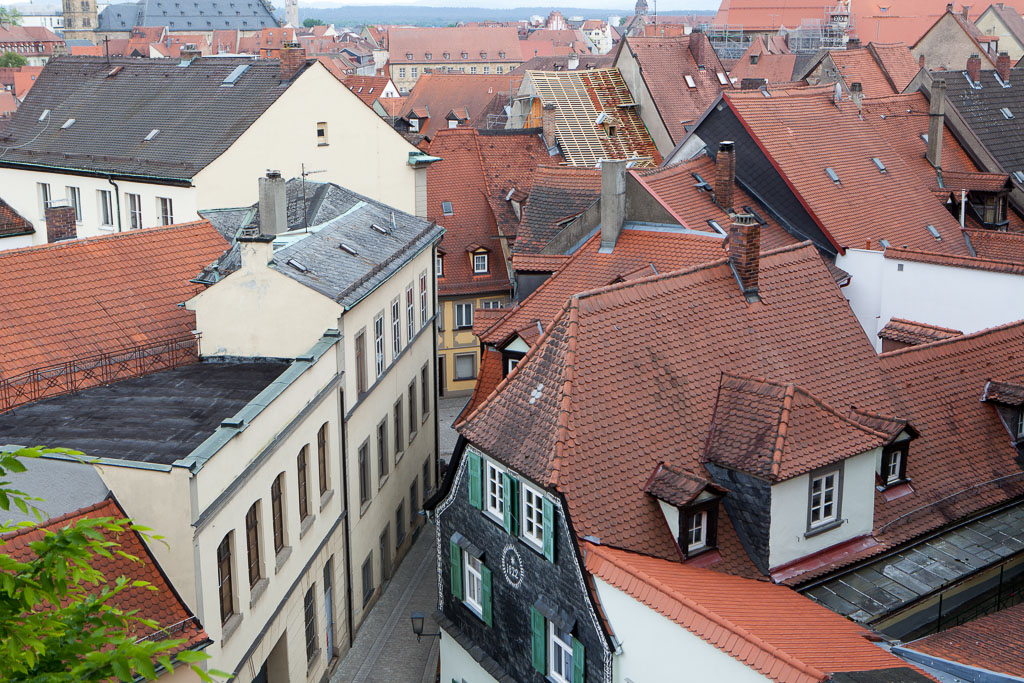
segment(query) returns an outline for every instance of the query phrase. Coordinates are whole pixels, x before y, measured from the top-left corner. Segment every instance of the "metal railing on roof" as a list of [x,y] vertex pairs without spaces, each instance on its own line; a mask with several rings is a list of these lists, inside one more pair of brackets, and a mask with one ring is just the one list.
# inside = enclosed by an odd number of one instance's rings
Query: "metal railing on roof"
[[128,378],[136,377],[193,363],[199,361],[199,334],[175,338],[121,348],[115,351],[75,358],[64,362],[32,369],[7,378],[0,378],[0,413],[42,399],[76,392],[83,389],[105,385]]

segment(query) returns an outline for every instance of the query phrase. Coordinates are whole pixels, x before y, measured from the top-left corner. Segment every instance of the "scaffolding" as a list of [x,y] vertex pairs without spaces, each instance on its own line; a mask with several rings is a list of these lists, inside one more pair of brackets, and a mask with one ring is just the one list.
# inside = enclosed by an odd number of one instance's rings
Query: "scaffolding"
[[754,33],[745,33],[742,26],[718,25],[703,24],[700,27],[708,37],[719,58],[725,60],[735,60],[743,56],[755,37]]
[[788,44],[793,53],[812,53],[822,50],[841,50],[846,48],[854,26],[853,16],[847,3],[841,1],[838,5],[824,10],[822,19],[805,19],[797,29],[781,29],[780,34],[786,35]]

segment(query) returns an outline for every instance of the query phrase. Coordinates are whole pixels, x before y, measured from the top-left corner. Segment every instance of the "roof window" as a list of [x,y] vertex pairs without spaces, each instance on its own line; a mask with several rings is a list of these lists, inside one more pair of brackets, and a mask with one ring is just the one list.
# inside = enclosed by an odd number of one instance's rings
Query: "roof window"
[[358,254],[357,250],[353,247],[345,243],[340,243],[338,248],[353,256],[357,256]]
[[933,224],[929,224],[925,227],[931,235],[938,241],[941,241],[942,239],[941,235]]
[[760,91],[763,97],[767,98],[771,98],[771,93],[768,91],[766,87],[761,87]]
[[67,129],[69,128],[75,123],[76,119],[74,118],[69,118],[61,127],[61,129]]
[[872,157],[872,161],[877,168],[878,168],[879,172],[884,174],[887,170],[884,164],[879,157]]
[[598,115],[595,121],[595,125],[601,125],[605,121],[607,117],[607,113],[602,111]]
[[247,63],[236,67],[222,82],[221,86],[233,86],[242,75],[248,70],[249,66]]
[[468,57],[468,53],[466,52],[462,52],[461,55],[462,59],[467,59]]
[[482,59],[487,59],[487,52],[482,50],[480,54]]
[[159,129],[152,129],[146,136],[143,141],[150,141],[154,139],[158,134],[160,132]]
[[712,188],[710,184],[702,178],[699,174],[695,173],[691,173],[692,176],[697,182],[695,186],[699,191],[704,191],[711,192]]
[[825,171],[829,178],[836,184],[840,184],[840,179],[837,173],[830,167],[826,167]]
[[722,235],[726,235],[727,233],[717,221],[713,219],[708,219],[707,222],[710,227],[718,234]]
[[1004,107],[1000,109],[1000,112],[1007,120],[1015,118],[1013,114],[1008,107]]
[[689,88],[695,88],[696,86],[694,80],[692,76],[688,74],[687,73],[684,77],[686,83]]
[[450,53],[448,52],[444,52],[443,55],[443,59],[447,60],[450,59]]
[[451,201],[442,201],[442,209],[443,215],[448,216],[453,215],[453,207]]
[[719,81],[721,85],[727,85],[728,83],[728,79],[725,74],[721,72],[717,72],[717,76]]
[[302,273],[307,273],[309,269],[299,262],[294,259],[288,259],[286,263],[291,267],[298,271]]
[[891,246],[887,239],[882,239],[881,238],[880,243],[883,248],[887,249]]
[[39,123],[44,121],[49,117],[50,111],[49,109],[44,109],[40,115],[38,119]]
[[506,55],[507,54],[503,51],[499,51],[499,58],[501,59],[505,59]]
[[1024,184],[1024,172],[1020,171],[1014,171],[1012,174],[1014,180],[1020,184]]
[[429,60],[432,59],[432,53],[430,52],[426,52],[425,55],[425,59]]
[[921,134],[920,135],[921,138],[927,145],[928,141],[928,135],[927,133],[923,133]]

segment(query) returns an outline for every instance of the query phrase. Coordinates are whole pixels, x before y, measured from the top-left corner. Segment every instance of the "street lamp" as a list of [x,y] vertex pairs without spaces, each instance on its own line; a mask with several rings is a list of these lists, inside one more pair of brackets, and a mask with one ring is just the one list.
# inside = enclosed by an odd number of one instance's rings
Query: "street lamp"
[[440,637],[440,632],[436,633],[425,633],[423,632],[425,620],[425,615],[421,612],[413,612],[411,615],[412,628],[417,638],[418,643],[423,635],[428,637],[435,636]]

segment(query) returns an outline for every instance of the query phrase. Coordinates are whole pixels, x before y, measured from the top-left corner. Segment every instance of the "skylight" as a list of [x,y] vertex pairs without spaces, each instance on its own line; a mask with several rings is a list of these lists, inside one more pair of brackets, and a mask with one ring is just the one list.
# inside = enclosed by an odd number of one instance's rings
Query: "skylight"
[[771,97],[771,93],[765,88],[761,88],[760,92],[761,92],[762,96],[766,98],[770,98]]
[[601,111],[598,115],[595,122],[595,125],[599,125],[601,124],[606,120],[607,116],[606,112]]
[[233,86],[249,67],[249,64],[243,64],[236,67],[222,82],[221,86]]
[[150,141],[155,138],[160,131],[158,130],[160,129],[152,129],[148,135],[144,138],[144,141]]
[[353,256],[359,255],[355,248],[345,243],[342,243],[338,245],[340,249]]
[[448,201],[442,201],[442,209],[443,215],[448,216],[453,215],[453,209],[452,202]]
[[881,238],[880,243],[882,247],[887,249],[891,246],[887,239],[882,239]]
[[840,179],[836,172],[830,167],[826,167],[825,171],[828,176],[834,183],[838,184],[840,183]]
[[1014,115],[1008,107],[1004,107],[1000,109],[1001,114],[1007,119],[1013,119]]
[[61,127],[61,129],[67,129],[69,128],[75,123],[76,119],[74,118],[69,118]]
[[1024,185],[1024,172],[1020,171],[1014,171],[1012,175],[1017,182]]
[[936,240],[941,241],[942,237],[934,225],[930,224],[925,227],[928,231]]
[[920,135],[921,139],[926,143],[928,143],[929,139],[927,133],[923,133],[921,134]]
[[704,180],[699,174],[695,173],[691,173],[692,176],[697,182],[696,186],[698,190],[711,192],[712,190],[711,185]]
[[49,116],[50,112],[50,110],[48,109],[44,109],[42,113],[40,115],[38,121],[41,122],[45,121]]
[[298,271],[302,273],[307,273],[309,269],[299,262],[294,259],[288,259],[286,263],[291,267]]
[[707,222],[710,227],[717,233],[722,235],[726,235],[727,233],[717,221],[713,219],[708,219]]
[[887,169],[881,159],[877,157],[872,157],[872,161],[881,173],[886,173]]
[[684,77],[686,83],[689,88],[696,88],[694,80],[692,76],[687,73]]
[[721,85],[727,85],[728,83],[728,79],[725,74],[721,72],[717,72],[717,76],[719,81]]

